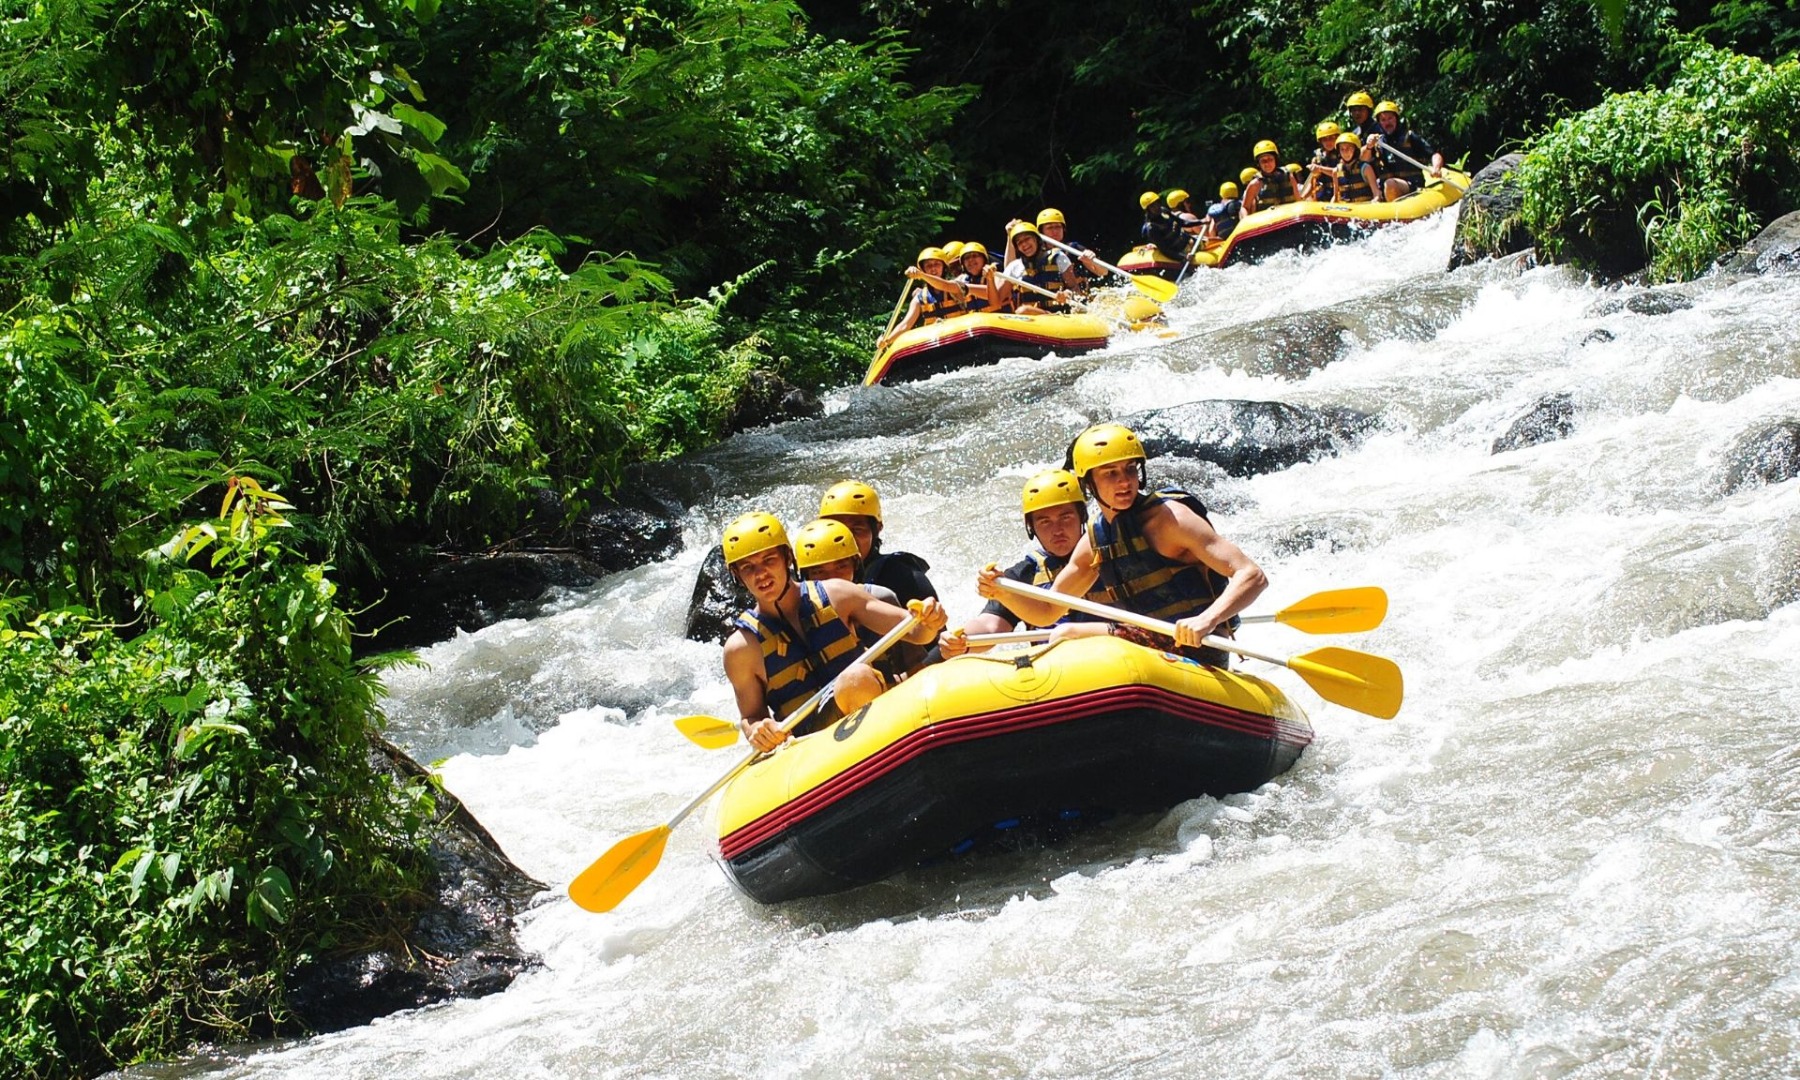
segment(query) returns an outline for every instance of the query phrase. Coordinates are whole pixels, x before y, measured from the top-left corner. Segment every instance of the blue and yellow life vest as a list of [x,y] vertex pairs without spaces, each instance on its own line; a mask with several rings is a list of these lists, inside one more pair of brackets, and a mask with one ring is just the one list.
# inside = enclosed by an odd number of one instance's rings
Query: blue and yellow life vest
[[948,293],[942,293],[927,287],[920,290],[921,303],[919,325],[925,325],[963,313],[965,309],[963,300],[951,298]]
[[1088,524],[1088,535],[1099,564],[1100,583],[1110,592],[1112,605],[1165,621],[1174,621],[1203,611],[1221,594],[1230,580],[1207,566],[1176,561],[1159,554],[1141,528],[1141,514],[1162,502],[1181,502],[1206,520],[1206,506],[1196,497],[1179,488],[1167,488],[1141,495],[1135,504],[1110,522],[1098,514]]
[[1290,203],[1298,202],[1298,191],[1292,175],[1282,168],[1278,168],[1273,174],[1258,173],[1262,181],[1262,188],[1258,195],[1257,204],[1258,209]]
[[985,295],[977,296],[975,290],[984,286],[980,279],[972,277],[965,272],[955,279],[969,290],[965,294],[964,310],[972,313],[987,310],[991,304]]
[[[1024,273],[1016,275],[1026,282],[1054,292],[1063,288],[1063,277],[1054,260],[1054,253],[1040,241],[1038,250],[1032,257],[1016,256],[1023,265]],[[1036,304],[1048,309],[1057,307],[1055,302],[1046,297],[1015,287],[1012,293],[1012,302],[1015,309],[1026,304]]]
[[800,638],[779,616],[762,616],[754,608],[739,615],[733,625],[751,635],[760,644],[767,683],[766,699],[777,720],[785,719],[810,697],[828,685],[860,655],[857,639],[851,628],[832,607],[822,582],[801,582],[797,586],[800,591]]
[[1346,163],[1340,162],[1336,171],[1336,192],[1335,201],[1342,203],[1356,203],[1373,201],[1374,195],[1361,170],[1363,163],[1359,160]]

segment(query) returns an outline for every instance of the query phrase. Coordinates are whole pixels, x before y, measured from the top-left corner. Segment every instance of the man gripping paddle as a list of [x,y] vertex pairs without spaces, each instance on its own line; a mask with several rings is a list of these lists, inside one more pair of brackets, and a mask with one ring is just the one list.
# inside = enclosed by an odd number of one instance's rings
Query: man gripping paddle
[[[1051,587],[1058,593],[1081,597],[1097,587],[1109,590],[1113,603],[1123,610],[1175,623],[1175,645],[1206,663],[1224,667],[1228,658],[1223,651],[1201,645],[1202,639],[1218,631],[1229,635],[1231,620],[1265,590],[1268,578],[1257,564],[1212,527],[1198,498],[1176,488],[1145,492],[1145,452],[1136,434],[1120,424],[1099,424],[1081,433],[1071,450],[1073,470],[1087,494],[1099,504],[1100,516],[1092,520]],[[1049,625],[1067,609],[1053,601],[1015,595],[1006,597],[1009,607],[1034,625]],[[988,599],[1000,599],[999,570],[989,566],[979,575],[977,591]]]
[[[907,610],[874,598],[853,582],[834,580],[802,582],[796,579],[794,553],[781,522],[768,513],[750,512],[734,520],[724,530],[722,546],[728,569],[752,595],[755,605],[738,617],[724,648],[724,668],[735,694],[742,726],[751,745],[758,751],[772,750],[788,736],[779,723],[819,692],[831,687],[830,699],[793,732],[799,736],[821,728],[867,704],[885,690],[884,678],[860,658],[859,628],[884,634],[908,618]],[[904,640],[928,646],[948,620],[934,597],[919,602],[918,620]]]

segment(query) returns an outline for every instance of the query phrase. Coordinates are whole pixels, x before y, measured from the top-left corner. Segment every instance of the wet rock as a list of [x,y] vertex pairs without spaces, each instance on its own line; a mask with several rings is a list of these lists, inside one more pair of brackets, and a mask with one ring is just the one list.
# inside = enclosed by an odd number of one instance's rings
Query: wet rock
[[1266,401],[1217,400],[1194,402],[1122,417],[1120,421],[1138,433],[1152,457],[1170,456],[1205,460],[1234,476],[1243,477],[1272,472],[1334,454],[1357,442],[1376,426],[1375,417],[1344,407],[1316,408]]
[[1779,483],[1800,475],[1800,420],[1786,420],[1752,431],[1741,437],[1726,455],[1726,470],[1722,486],[1727,494],[1757,486]]
[[1580,343],[1583,347],[1590,344],[1601,344],[1613,342],[1616,336],[1611,331],[1604,328],[1597,328],[1585,336]]
[[750,373],[726,422],[727,430],[736,432],[784,421],[819,416],[823,406],[816,395],[787,381],[774,373],[758,369]]
[[536,613],[552,587],[584,587],[598,580],[598,570],[576,553],[513,552],[454,556],[422,576],[393,583],[386,595],[358,620],[362,625],[377,628],[369,646],[374,650],[421,647],[453,637],[459,630],[471,632],[507,618],[524,618]]
[[556,589],[588,587],[606,575],[674,556],[683,546],[678,504],[655,490],[628,480],[633,506],[603,500],[568,524],[563,502],[552,493],[540,493],[513,544],[519,550],[447,555],[431,570],[391,582],[381,600],[359,618],[360,625],[376,628],[368,650],[421,647],[507,619],[535,616]]
[[1647,316],[1658,316],[1692,308],[1695,302],[1686,292],[1685,287],[1677,286],[1668,288],[1645,291],[1623,299],[1612,297],[1597,302],[1588,309],[1591,316],[1602,317],[1625,312]]
[[[323,960],[294,973],[289,1004],[298,1023],[314,1033],[339,1030],[399,1011],[461,997],[480,997],[504,989],[520,973],[539,965],[537,957],[521,949],[514,936],[514,918],[545,886],[514,866],[487,831],[452,794],[441,789],[437,792],[438,822],[427,853],[431,867],[425,901],[402,941]],[[370,751],[379,768],[408,777],[427,778],[427,771],[392,743],[378,737]]]
[[1723,271],[1739,273],[1789,273],[1800,271],[1800,210],[1786,214],[1770,223],[1759,235],[1737,250],[1721,258],[1717,266]]
[[1573,433],[1576,411],[1572,396],[1566,392],[1543,397],[1525,413],[1514,420],[1506,432],[1492,443],[1491,454],[1498,454],[1567,438]]
[[700,568],[688,610],[685,635],[690,640],[706,643],[722,642],[730,631],[732,620],[749,606],[750,598],[726,568],[722,550],[714,546]]
[[605,506],[583,515],[571,529],[571,542],[585,562],[603,573],[613,573],[669,558],[682,549],[682,529],[675,517],[627,506]]
[[1266,373],[1289,379],[1300,379],[1344,357],[1353,345],[1352,329],[1342,318],[1326,312],[1304,312],[1265,324],[1260,329],[1257,340],[1260,365],[1245,365],[1260,373]]
[[1453,269],[1488,258],[1504,257],[1533,249],[1536,243],[1518,219],[1524,197],[1513,175],[1524,155],[1515,153],[1501,156],[1481,169],[1471,178],[1470,189],[1458,203],[1458,220],[1448,268]]

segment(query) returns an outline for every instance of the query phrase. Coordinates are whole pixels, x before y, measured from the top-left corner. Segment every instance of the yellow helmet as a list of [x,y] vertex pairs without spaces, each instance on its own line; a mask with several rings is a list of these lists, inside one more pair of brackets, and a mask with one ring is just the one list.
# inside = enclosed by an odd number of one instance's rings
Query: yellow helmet
[[1165,203],[1171,207],[1175,207],[1188,200],[1191,196],[1185,189],[1172,189],[1165,197]]
[[1035,224],[1039,229],[1048,224],[1066,224],[1066,219],[1060,210],[1052,208],[1047,208],[1039,212],[1035,220]]
[[1072,463],[1077,477],[1084,478],[1096,467],[1120,461],[1146,458],[1146,453],[1136,434],[1122,425],[1115,423],[1104,423],[1089,427],[1077,437],[1072,449]]
[[934,246],[928,246],[920,251],[915,260],[915,264],[920,266],[928,260],[947,261],[945,253],[941,248]]
[[1247,167],[1240,171],[1239,184],[1247,184],[1258,175],[1259,171],[1256,167]]
[[1347,97],[1345,104],[1346,108],[1361,107],[1373,109],[1374,101],[1368,93],[1359,91]]
[[819,513],[821,517],[844,515],[859,515],[870,516],[880,525],[882,518],[880,500],[874,488],[862,482],[845,480],[836,484],[827,490],[822,498]]
[[1315,129],[1315,138],[1320,139],[1340,135],[1342,130],[1335,121],[1326,120],[1317,125]]
[[1277,145],[1273,140],[1263,139],[1256,143],[1253,150],[1253,157],[1259,157],[1265,154],[1274,154],[1279,155],[1279,151]]
[[1022,234],[1029,234],[1035,237],[1040,235],[1035,225],[1027,221],[1021,220],[1014,223],[1008,231],[1008,239],[1012,240]]
[[1348,132],[1339,136],[1338,145],[1348,145],[1353,147],[1360,148],[1362,142],[1359,136],[1353,132]]
[[982,243],[972,241],[964,244],[958,259],[963,259],[972,254],[979,254],[988,259],[991,255]]
[[1141,209],[1147,210],[1154,204],[1161,200],[1160,194],[1154,191],[1146,191],[1140,195],[1139,203]]
[[1237,198],[1240,193],[1238,184],[1230,181],[1226,181],[1220,185],[1219,192],[1220,198],[1226,200]]
[[797,567],[802,570],[860,556],[860,550],[849,528],[841,522],[821,517],[807,524],[795,534],[793,545]]
[[952,241],[942,245],[940,250],[942,251],[946,262],[953,262],[959,259],[964,247],[963,242],[957,241]]
[[1291,174],[1299,174],[1301,171],[1301,167],[1296,163],[1288,163],[1282,167]]
[[1400,109],[1397,103],[1391,100],[1384,100],[1375,106],[1373,113],[1377,117],[1385,112],[1393,112],[1398,119],[1400,113]]
[[1085,499],[1081,491],[1078,479],[1070,472],[1058,469],[1037,474],[1027,481],[1022,492],[1022,510],[1028,525],[1031,514],[1037,511],[1064,504],[1080,504],[1085,506]]
[[768,512],[752,511],[740,515],[724,528],[721,547],[728,567],[745,558],[773,548],[790,546],[784,527],[778,519]]

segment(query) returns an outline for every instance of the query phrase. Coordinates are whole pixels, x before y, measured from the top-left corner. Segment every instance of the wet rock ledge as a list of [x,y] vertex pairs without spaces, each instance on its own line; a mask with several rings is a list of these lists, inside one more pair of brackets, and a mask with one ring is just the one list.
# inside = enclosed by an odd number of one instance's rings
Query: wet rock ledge
[[[296,1022],[308,1032],[321,1033],[353,1027],[392,1013],[462,997],[481,997],[505,989],[517,975],[538,965],[538,959],[520,948],[514,936],[514,917],[546,886],[523,872],[506,857],[495,840],[451,792],[437,791],[438,821],[427,852],[432,868],[426,900],[401,941],[329,959],[295,973],[289,1003]],[[427,778],[428,771],[391,743],[377,736],[371,748],[372,759],[382,770],[413,778]]]

